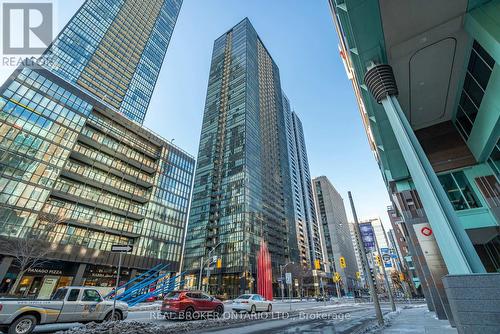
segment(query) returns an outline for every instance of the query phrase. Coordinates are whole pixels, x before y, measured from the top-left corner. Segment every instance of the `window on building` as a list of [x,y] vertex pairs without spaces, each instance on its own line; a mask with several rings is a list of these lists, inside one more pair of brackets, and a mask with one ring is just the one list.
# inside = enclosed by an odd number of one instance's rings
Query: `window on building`
[[500,178],[500,139],[496,144],[491,154],[488,159],[488,162],[493,170],[497,177]]
[[451,203],[456,211],[477,208],[482,206],[477,196],[474,192],[469,183],[463,171],[458,171],[440,175],[438,177]]
[[474,41],[469,61],[462,91],[456,117],[456,124],[458,129],[465,139],[469,137],[485,92],[495,61],[476,41]]

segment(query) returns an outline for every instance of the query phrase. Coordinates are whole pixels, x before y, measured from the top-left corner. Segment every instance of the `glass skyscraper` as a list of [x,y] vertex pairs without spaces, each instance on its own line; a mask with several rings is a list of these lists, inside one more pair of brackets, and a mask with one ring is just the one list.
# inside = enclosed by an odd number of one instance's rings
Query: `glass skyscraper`
[[[133,252],[123,257],[123,281],[160,263],[169,264],[167,271],[174,273],[179,270],[181,258],[195,162],[193,157],[136,122],[142,122],[180,5],[180,1],[87,0],[42,57],[41,66],[19,67],[0,88],[0,239],[0,292],[7,292],[18,275],[23,277],[15,292],[30,295],[51,291],[58,286],[83,284],[110,288],[114,284],[117,255],[110,252],[112,244],[133,244]],[[23,239],[36,240],[50,250],[44,258],[49,261],[38,268],[20,275],[11,252],[3,247],[10,242]]]
[[279,274],[279,265],[298,260],[297,237],[290,237],[295,231],[289,168],[281,87],[278,68],[248,19],[244,19],[230,30],[217,39],[214,45],[200,143],[184,256],[184,270],[188,271],[193,285],[198,283],[201,258],[206,258],[210,251],[221,259],[221,268],[213,269],[209,279],[204,275],[203,286],[213,293],[233,296],[245,291],[255,291],[256,269],[256,258],[261,238],[267,241],[272,263],[274,282]]
[[283,92],[283,104],[285,119],[286,130],[292,190],[292,196],[295,214],[296,236],[299,249],[299,260],[303,267],[316,270],[315,261],[319,261],[320,266],[325,270],[324,263],[325,259],[322,242],[321,229],[317,219],[306,147],[305,142],[304,133],[301,120],[295,112],[291,110],[289,100]]
[[183,0],[87,0],[42,56],[41,62],[56,74],[72,84],[76,85],[127,117],[142,124],[153,92]]

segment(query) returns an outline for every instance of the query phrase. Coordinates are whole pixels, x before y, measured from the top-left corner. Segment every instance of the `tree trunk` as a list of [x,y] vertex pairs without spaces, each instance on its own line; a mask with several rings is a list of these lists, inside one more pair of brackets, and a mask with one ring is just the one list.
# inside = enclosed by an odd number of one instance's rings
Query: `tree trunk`
[[25,270],[21,270],[18,274],[14,283],[11,289],[9,294],[14,295],[21,281],[21,280],[25,273]]

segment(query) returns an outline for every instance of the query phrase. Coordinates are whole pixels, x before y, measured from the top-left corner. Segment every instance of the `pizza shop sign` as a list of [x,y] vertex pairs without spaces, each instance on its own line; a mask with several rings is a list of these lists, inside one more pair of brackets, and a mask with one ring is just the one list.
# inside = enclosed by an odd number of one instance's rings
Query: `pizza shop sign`
[[63,271],[58,269],[54,269],[36,268],[32,268],[28,270],[27,269],[27,273],[36,274],[40,274],[57,275],[62,275],[63,273]]

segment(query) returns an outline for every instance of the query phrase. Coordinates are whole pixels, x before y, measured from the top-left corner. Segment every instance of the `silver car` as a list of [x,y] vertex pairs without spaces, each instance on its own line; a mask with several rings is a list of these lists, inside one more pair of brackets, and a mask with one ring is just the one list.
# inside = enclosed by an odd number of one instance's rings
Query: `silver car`
[[250,313],[261,312],[265,311],[270,312],[272,311],[272,305],[271,301],[267,300],[259,294],[244,294],[233,300],[232,310],[236,312],[246,311]]
[[113,301],[109,300],[104,300],[98,291],[91,287],[76,287],[64,287],[57,290],[51,299],[37,299],[33,300],[23,299],[0,299],[0,329],[5,330],[10,334],[27,334],[31,333],[36,325],[45,324],[79,322],[83,323],[93,321],[122,320],[126,318],[128,314],[128,304],[117,301],[114,316],[112,311],[113,307]]

